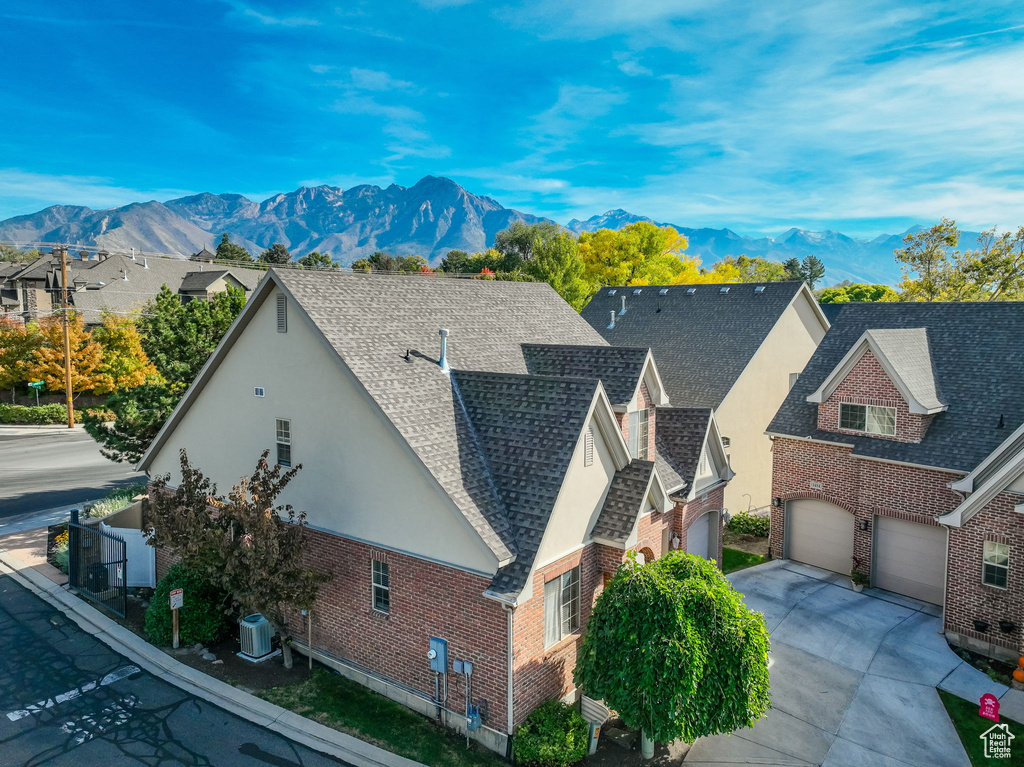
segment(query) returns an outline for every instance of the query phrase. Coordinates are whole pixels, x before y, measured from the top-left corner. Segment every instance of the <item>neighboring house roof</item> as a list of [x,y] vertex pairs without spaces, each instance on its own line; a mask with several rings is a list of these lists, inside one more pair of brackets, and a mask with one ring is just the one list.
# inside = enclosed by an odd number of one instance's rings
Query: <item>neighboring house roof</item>
[[[612,405],[624,405],[631,402],[637,393],[650,355],[650,349],[602,345],[598,346],[574,346],[562,344],[523,344],[523,352],[529,373],[536,375],[567,376],[601,379]],[[659,392],[652,392],[652,396],[664,399],[659,387]],[[660,382],[656,368],[653,368],[653,379]],[[654,404],[664,404],[659,400]]]
[[910,412],[920,414],[933,414],[945,410],[946,406],[940,397],[929,345],[927,329],[922,328],[867,329],[816,390],[808,396],[808,402],[823,403],[843,381],[867,351],[871,351],[908,403]]
[[472,435],[465,435],[459,447],[461,456],[478,449],[486,468],[481,476],[492,480],[512,531],[518,550],[516,561],[498,571],[489,590],[502,595],[514,595],[522,588],[531,568],[574,451],[587,420],[600,384],[597,380],[456,370],[452,374],[455,392],[472,424]]
[[[823,327],[828,324],[807,288],[799,282],[711,284],[602,288],[580,313],[611,345],[651,348],[670,400],[676,405],[718,408],[784,312],[802,292],[818,314]],[[611,311],[616,313],[614,327],[609,328]],[[624,297],[626,312],[620,314]]]
[[635,527],[637,517],[642,512],[652,480],[656,475],[654,462],[635,459],[615,473],[600,513],[592,531],[592,537],[602,542],[622,543],[628,540]]
[[[969,472],[1006,439],[1008,432],[1024,422],[1024,388],[1020,384],[1020,361],[1024,355],[1024,306],[1015,302],[903,303],[847,304],[824,338],[768,428],[768,433],[852,445],[854,455]],[[921,443],[913,443],[817,430],[817,405],[807,402],[807,397],[818,389],[868,330],[908,330],[925,330],[934,378],[947,411],[935,414]]]
[[235,282],[242,286],[247,291],[252,289],[231,270],[225,269],[220,270],[194,271],[186,273],[179,287],[179,292],[194,291],[202,291],[207,289],[211,285],[221,278],[226,278]]

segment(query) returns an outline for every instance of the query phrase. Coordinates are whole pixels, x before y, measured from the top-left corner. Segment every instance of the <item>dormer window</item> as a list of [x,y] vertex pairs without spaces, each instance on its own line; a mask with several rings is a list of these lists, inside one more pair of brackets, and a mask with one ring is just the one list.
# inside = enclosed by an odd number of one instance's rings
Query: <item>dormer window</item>
[[630,413],[629,430],[629,444],[632,457],[641,460],[649,460],[649,408]]
[[896,411],[894,407],[841,403],[839,413],[839,428],[844,430],[857,431],[872,434],[891,436],[896,434]]

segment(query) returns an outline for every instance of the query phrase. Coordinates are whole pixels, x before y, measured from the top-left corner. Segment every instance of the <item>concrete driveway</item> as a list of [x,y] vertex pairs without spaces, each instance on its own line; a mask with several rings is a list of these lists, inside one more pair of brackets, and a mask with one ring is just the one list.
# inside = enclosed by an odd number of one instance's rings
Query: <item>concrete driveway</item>
[[950,650],[940,633],[940,608],[876,589],[853,593],[847,578],[799,564],[777,561],[729,576],[749,607],[764,614],[772,635],[771,676],[772,711],[752,728],[696,741],[685,759],[687,767],[741,765],[824,765],[828,767],[917,767],[969,767],[969,760],[937,694],[937,684],[971,700],[990,690],[1000,698],[1008,690],[966,664]]

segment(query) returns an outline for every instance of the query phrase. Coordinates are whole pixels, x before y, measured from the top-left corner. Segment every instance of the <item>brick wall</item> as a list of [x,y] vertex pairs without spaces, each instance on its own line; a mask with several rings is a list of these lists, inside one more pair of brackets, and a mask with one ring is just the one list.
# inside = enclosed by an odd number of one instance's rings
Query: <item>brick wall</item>
[[[958,478],[958,474],[851,457],[851,448],[779,437],[773,443],[773,496],[784,501],[806,498],[822,500],[850,511],[859,520],[872,521],[876,514],[926,524],[937,524],[933,516],[953,510],[960,502],[960,497],[946,486]],[[854,554],[860,570],[871,571],[872,523],[867,530],[855,529]],[[770,542],[772,556],[784,557],[784,507],[772,507]],[[821,484],[820,489],[810,487],[812,482]]]
[[910,413],[907,403],[878,360],[871,352],[867,351],[827,400],[818,405],[818,428],[825,431],[853,434],[864,433],[839,428],[840,403],[847,403],[893,407],[896,411],[896,429],[894,435],[871,435],[880,439],[919,443],[924,436],[932,417]]
[[[488,726],[503,732],[507,729],[507,616],[501,605],[482,596],[491,579],[403,554],[387,551],[321,531],[307,530],[310,540],[306,550],[306,565],[334,576],[332,581],[322,586],[313,613],[312,645],[432,697],[435,682],[426,657],[430,637],[441,637],[448,642],[449,658],[473,661],[473,701],[488,700],[489,710]],[[371,562],[375,557],[388,563],[390,583],[390,612],[386,615],[373,609],[371,601]],[[461,710],[464,701],[463,676],[449,673],[449,708]],[[304,617],[295,615],[290,620],[293,632],[304,638],[307,630]]]
[[[1014,654],[1024,654],[1021,625],[1024,620],[1024,569],[1021,558],[1024,554],[1024,521],[1014,510],[1014,505],[1021,500],[1019,496],[1001,493],[960,528],[950,528],[950,553],[947,571],[947,589],[944,629],[983,643],[990,643],[1012,650]],[[1010,556],[1007,589],[982,584],[981,580],[983,548],[985,540],[1010,545]],[[999,620],[1011,620],[1017,628],[1007,635],[999,629]],[[975,631],[974,620],[986,621],[991,625],[986,633]]]

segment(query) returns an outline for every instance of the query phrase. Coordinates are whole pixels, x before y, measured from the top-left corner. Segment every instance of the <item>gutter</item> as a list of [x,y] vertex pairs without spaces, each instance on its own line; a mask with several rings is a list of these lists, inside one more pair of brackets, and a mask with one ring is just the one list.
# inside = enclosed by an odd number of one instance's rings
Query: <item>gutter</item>
[[513,617],[516,606],[516,602],[512,599],[497,594],[488,590],[482,593],[482,597],[499,603],[507,614],[507,699],[506,703],[507,717],[507,735],[506,758],[511,760],[512,752],[512,738],[514,726],[514,655],[513,650],[514,632]]

